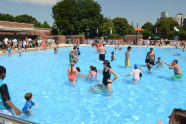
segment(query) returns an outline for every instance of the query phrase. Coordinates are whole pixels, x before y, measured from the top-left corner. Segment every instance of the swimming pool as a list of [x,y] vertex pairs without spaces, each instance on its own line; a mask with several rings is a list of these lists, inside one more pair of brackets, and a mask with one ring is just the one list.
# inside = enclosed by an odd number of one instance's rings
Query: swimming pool
[[[133,77],[125,77],[125,75],[131,72],[133,68],[124,69],[124,55],[126,48],[121,51],[115,52],[116,61],[110,63],[112,67],[119,77],[116,81],[113,82],[113,91],[114,93],[112,99],[104,95],[89,93],[88,92],[89,87],[94,85],[97,83],[87,81],[83,78],[78,80],[76,84],[76,88],[73,88],[68,85],[67,70],[69,67],[69,52],[71,48],[59,49],[58,55],[54,55],[52,50],[23,53],[23,57],[19,57],[17,53],[11,56],[13,57],[0,56],[0,65],[7,67],[7,74],[5,81],[8,85],[12,100],[18,108],[22,109],[25,103],[24,95],[29,92],[33,93],[34,97],[33,101],[39,104],[39,106],[33,106],[32,111],[34,114],[30,117],[22,115],[20,118],[43,124],[47,124],[51,123],[58,124],[64,123],[79,124],[116,124],[120,123],[125,124],[156,124],[158,120],[162,120],[164,124],[168,123],[168,117],[174,108],[179,108],[186,109],[186,80],[185,76],[186,68],[186,53],[180,50],[171,48],[153,48],[156,54],[156,58],[160,57],[168,63],[174,59],[178,59],[184,77],[180,80],[171,80],[171,76],[173,76],[173,70],[169,70],[165,64],[163,68],[155,68],[152,73],[148,73],[146,68],[141,68],[144,73],[141,81],[137,84],[135,84],[131,81]],[[103,68],[103,63],[98,61],[98,56],[95,49],[88,47],[80,47],[81,54],[79,63],[74,66],[78,66],[81,68],[81,72],[88,75],[90,65],[96,66],[99,70]],[[136,63],[139,64],[144,64],[144,60],[146,56],[146,52],[149,51],[149,48],[142,48],[134,47],[130,54],[130,58],[131,66]],[[112,47],[107,47],[106,59],[110,60],[111,52],[115,49]],[[102,74],[98,72],[98,80],[102,82]],[[177,56],[176,54],[182,54]]]

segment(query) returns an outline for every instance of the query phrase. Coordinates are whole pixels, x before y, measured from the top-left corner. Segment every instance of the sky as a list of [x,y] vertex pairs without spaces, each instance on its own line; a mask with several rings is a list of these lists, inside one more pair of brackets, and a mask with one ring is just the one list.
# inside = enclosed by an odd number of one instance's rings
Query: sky
[[[106,17],[108,17],[112,19],[116,17],[123,17],[127,19],[128,19],[129,24],[133,24],[136,28],[136,24],[139,23],[139,26],[141,26],[148,21],[154,24],[157,20],[157,18],[160,18],[160,15],[162,11],[166,11],[168,12],[168,16],[175,17],[177,13],[182,13],[186,16],[186,0],[96,0],[101,6],[102,7],[102,11],[101,13]],[[51,25],[52,25],[54,21],[52,17],[52,6],[53,6],[60,0],[0,0],[0,13],[6,13],[14,15],[14,16],[24,14],[32,15],[34,17],[39,21],[44,22],[45,20]]]

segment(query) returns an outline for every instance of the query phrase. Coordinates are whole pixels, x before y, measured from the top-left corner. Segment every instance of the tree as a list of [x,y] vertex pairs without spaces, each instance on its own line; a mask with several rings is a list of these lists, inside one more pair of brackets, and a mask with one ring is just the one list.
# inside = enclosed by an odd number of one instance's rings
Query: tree
[[59,2],[55,5],[52,7],[53,17],[57,26],[57,28],[58,28],[60,32],[62,32],[66,35],[73,34],[73,33],[75,29],[74,24],[75,26],[75,0],[64,0],[60,2]]
[[100,28],[99,34],[102,36],[110,36],[110,31],[112,28],[112,34],[114,37],[116,33],[117,34],[115,29],[114,26],[112,19],[108,18],[104,18],[103,21],[103,23]]
[[154,27],[157,27],[158,31],[158,35],[163,38],[175,39],[174,38],[174,37],[176,34],[175,30],[174,32],[174,27],[178,27],[176,28],[180,29],[180,27],[176,20],[174,18],[170,17],[170,18],[161,19],[157,22],[156,23]]
[[142,29],[147,30],[153,32],[153,24],[149,22],[146,22],[142,27]]
[[[103,21],[103,16],[101,13],[101,8],[99,4],[93,0],[64,0],[62,1],[57,3],[57,4],[53,6],[52,10],[54,19],[58,29],[60,30],[58,31],[64,31],[62,32],[66,35],[71,34],[80,34],[84,32],[90,33],[89,34],[89,36],[93,37],[97,35],[96,32],[97,28],[101,28],[100,27]],[[87,28],[88,30],[86,30]],[[86,31],[90,31],[88,32]]]
[[120,34],[118,35],[123,36],[127,34],[127,30],[129,26],[128,27],[128,23],[127,19],[123,18],[120,18],[118,17],[113,19],[114,26],[116,30],[117,34]]
[[43,28],[50,28],[50,25],[46,22],[48,21],[44,21],[44,23],[42,25]]
[[0,12],[0,21],[14,21],[14,17],[12,15],[8,14],[1,14]]

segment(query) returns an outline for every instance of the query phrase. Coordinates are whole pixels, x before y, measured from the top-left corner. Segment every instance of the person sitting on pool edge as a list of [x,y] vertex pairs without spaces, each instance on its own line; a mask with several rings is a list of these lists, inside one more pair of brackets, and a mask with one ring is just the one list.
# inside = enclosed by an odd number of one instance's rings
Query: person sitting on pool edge
[[90,66],[91,72],[90,70],[89,74],[87,78],[91,80],[92,81],[97,80],[97,71],[96,67],[95,67],[91,65]]
[[142,74],[143,72],[139,69],[137,64],[134,64],[134,70],[129,74],[125,76],[129,76],[133,74],[134,74],[133,79],[135,81],[139,81],[141,76],[142,76]]
[[[116,80],[118,78],[117,74],[113,71],[110,65],[110,62],[107,60],[106,60],[103,62],[104,68],[102,72],[103,76],[103,80],[102,83],[104,84],[99,84],[93,87],[91,87],[91,90],[96,92],[97,90],[96,86],[97,87],[99,87],[101,89],[106,89],[108,91],[107,94],[107,95],[112,96],[112,82]],[[111,78],[111,74],[113,74],[115,76],[113,80],[109,79]]]
[[26,102],[22,110],[23,113],[27,114],[31,114],[31,108],[33,105],[37,105],[37,103],[35,103],[32,101],[30,101],[34,98],[33,97],[32,93],[29,93],[25,94],[25,96]]
[[174,59],[176,60],[172,60],[174,61],[170,64],[169,64],[165,62],[162,62],[170,67],[168,68],[170,69],[174,69],[174,76],[171,78],[178,79],[182,78],[182,76],[183,76],[179,65],[178,64],[178,60]]
[[[186,124],[186,111],[181,109],[174,109],[169,117],[169,124]],[[162,122],[160,121],[156,124],[162,124]]]
[[22,113],[10,100],[8,89],[8,87],[3,81],[6,75],[6,68],[2,66],[0,66],[0,94],[1,92],[0,99],[0,113],[12,116],[14,116],[14,114],[12,110],[13,109],[16,114],[16,115],[20,115]]
[[69,79],[69,82],[72,82],[73,87],[75,87],[75,84],[77,76],[77,71],[75,67],[74,69],[74,62],[71,61],[70,63],[71,67],[67,70],[67,74]]

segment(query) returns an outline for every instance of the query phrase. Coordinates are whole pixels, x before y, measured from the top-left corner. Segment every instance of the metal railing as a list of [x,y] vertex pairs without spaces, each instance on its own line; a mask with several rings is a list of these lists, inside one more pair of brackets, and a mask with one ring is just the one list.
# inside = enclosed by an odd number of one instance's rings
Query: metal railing
[[11,116],[3,114],[0,113],[0,124],[38,124],[33,122],[32,122],[21,119]]

